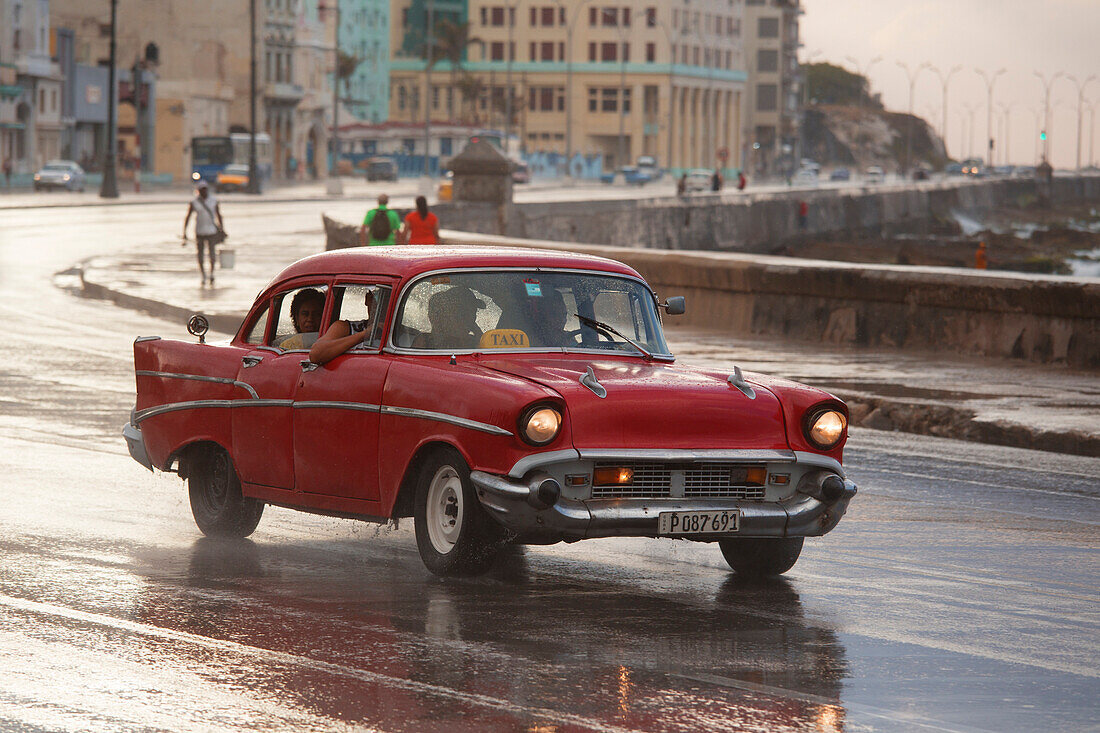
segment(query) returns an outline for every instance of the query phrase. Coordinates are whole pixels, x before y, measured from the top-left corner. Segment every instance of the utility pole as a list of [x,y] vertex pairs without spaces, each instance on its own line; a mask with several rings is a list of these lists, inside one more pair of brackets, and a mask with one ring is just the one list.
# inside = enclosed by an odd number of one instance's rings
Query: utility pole
[[911,168],[911,153],[913,108],[915,85],[921,71],[932,66],[928,63],[923,63],[911,71],[908,65],[900,61],[896,64],[906,72],[909,82],[909,99],[906,140],[906,149],[905,172],[907,176]]
[[955,65],[945,75],[940,69],[935,66],[929,68],[940,78],[942,89],[942,129],[945,157],[950,158],[947,145],[948,115],[948,87],[951,77],[956,73],[962,69],[962,65]]
[[117,109],[116,76],[117,0],[111,0],[109,54],[107,140],[103,169],[103,176],[99,195],[103,198],[119,198],[117,183],[116,169],[117,147]]
[[1078,93],[1077,118],[1077,136],[1076,159],[1076,170],[1081,171],[1082,134],[1082,130],[1084,99],[1084,91],[1090,83],[1096,79],[1096,75],[1092,75],[1080,82],[1071,74],[1066,77],[1077,87]]
[[1050,97],[1051,88],[1054,82],[1065,74],[1062,72],[1056,72],[1048,78],[1036,70],[1034,73],[1040,80],[1043,86],[1044,91],[1043,114],[1043,127],[1040,134],[1040,138],[1042,142],[1042,158],[1049,162],[1049,136],[1051,124]]
[[993,91],[995,82],[998,77],[1006,73],[1006,69],[1002,68],[991,75],[980,69],[975,69],[976,73],[980,75],[987,86],[988,93],[987,102],[987,145],[986,164],[991,167],[994,165],[993,158],[994,143],[992,126],[993,114]]
[[257,116],[256,101],[256,80],[257,70],[256,47],[256,0],[250,0],[250,125],[248,194],[260,194],[260,184],[257,158],[256,137]]
[[513,111],[512,67],[514,52],[514,27],[519,4],[518,0],[515,4],[506,4],[505,9],[507,14],[505,20],[508,26],[508,41],[505,50],[506,63],[505,100],[505,130],[504,151],[505,155],[510,157],[509,152],[510,141],[512,132]]
[[432,95],[431,80],[431,71],[434,53],[434,0],[427,0],[426,11],[425,81],[426,88],[425,92],[424,156],[423,174],[426,178],[431,176],[430,167],[431,114]]

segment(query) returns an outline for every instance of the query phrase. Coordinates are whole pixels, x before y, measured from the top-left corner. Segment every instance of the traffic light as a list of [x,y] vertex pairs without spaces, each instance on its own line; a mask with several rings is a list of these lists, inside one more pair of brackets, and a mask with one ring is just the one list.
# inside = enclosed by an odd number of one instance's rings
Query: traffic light
[[1045,130],[1040,131],[1040,136],[1039,136],[1041,141],[1046,141],[1047,139],[1047,134]]

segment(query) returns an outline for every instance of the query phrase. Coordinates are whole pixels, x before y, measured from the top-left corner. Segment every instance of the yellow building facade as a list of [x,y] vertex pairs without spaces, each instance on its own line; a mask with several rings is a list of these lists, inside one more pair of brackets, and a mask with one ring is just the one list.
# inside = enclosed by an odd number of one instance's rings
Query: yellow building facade
[[432,121],[452,120],[488,127],[516,137],[522,150],[603,156],[604,168],[613,169],[647,155],[655,157],[661,168],[740,168],[746,78],[741,38],[742,0],[693,0],[689,3],[621,0],[614,5],[588,0],[534,0],[511,3],[473,0],[467,4],[465,59],[455,66],[445,60],[448,48],[455,46],[450,29],[440,31],[442,59],[433,66],[429,92],[422,57],[401,57],[401,50],[416,46],[407,39],[423,36],[425,5],[411,0],[392,0],[390,121],[424,122],[427,101]]

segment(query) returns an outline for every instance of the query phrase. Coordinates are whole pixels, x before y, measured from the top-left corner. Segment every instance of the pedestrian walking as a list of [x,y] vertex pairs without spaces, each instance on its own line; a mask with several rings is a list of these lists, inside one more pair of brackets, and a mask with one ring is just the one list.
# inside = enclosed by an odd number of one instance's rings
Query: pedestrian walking
[[800,200],[798,206],[798,218],[799,228],[803,230],[807,229],[809,208],[808,203],[804,200]]
[[368,211],[359,230],[360,246],[368,245],[375,246],[395,244],[395,238],[401,227],[401,220],[397,213],[388,208],[388,196],[383,193],[378,196],[377,207]]
[[987,261],[987,250],[985,242],[981,240],[975,253],[975,268],[983,270],[987,269],[988,262]]
[[[190,202],[183,226],[183,238],[186,245],[187,228],[193,212],[195,216],[195,237],[199,269],[204,283],[214,284],[214,272],[216,257],[216,246],[224,241],[227,237],[219,204],[210,192],[207,182],[200,180],[197,185],[197,194]],[[208,257],[210,272],[208,276],[204,267],[204,248]]]
[[721,175],[718,169],[715,169],[711,178],[711,192],[717,192],[721,191],[723,184],[723,180]]
[[439,221],[437,216],[429,210],[426,198],[418,195],[415,200],[416,209],[406,215],[403,225],[399,233],[398,240],[402,243],[413,245],[436,245],[441,244],[439,232]]
[[13,166],[10,156],[4,158],[3,167],[3,171],[5,179],[5,187],[10,190],[11,186],[11,177]]
[[676,194],[678,197],[682,197],[686,195],[687,185],[687,174],[688,173],[684,172],[677,181],[676,188]]
[[737,187],[738,191],[743,191],[747,184],[747,179],[743,171],[740,171],[738,175],[738,180]]

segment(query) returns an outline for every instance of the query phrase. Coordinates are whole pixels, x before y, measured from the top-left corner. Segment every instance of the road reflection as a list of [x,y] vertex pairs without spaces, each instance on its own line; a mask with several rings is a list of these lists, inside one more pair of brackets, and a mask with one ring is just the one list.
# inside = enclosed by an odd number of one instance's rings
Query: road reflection
[[[148,558],[146,582],[133,610],[141,622],[242,645],[227,652],[219,668],[230,684],[325,718],[398,730],[486,730],[569,731],[605,727],[647,730],[844,730],[845,712],[840,702],[841,684],[847,673],[845,650],[832,630],[807,623],[796,587],[786,580],[750,583],[728,576],[709,599],[656,593],[621,582],[611,583],[530,571],[522,548],[509,551],[491,574],[477,579],[443,580],[430,576],[406,553],[366,558],[361,544],[337,542],[330,553],[318,545],[259,545],[248,540],[222,541],[205,538],[194,543],[187,558]],[[363,560],[346,560],[353,545]]]

